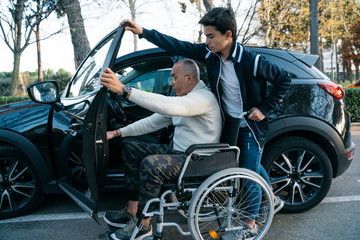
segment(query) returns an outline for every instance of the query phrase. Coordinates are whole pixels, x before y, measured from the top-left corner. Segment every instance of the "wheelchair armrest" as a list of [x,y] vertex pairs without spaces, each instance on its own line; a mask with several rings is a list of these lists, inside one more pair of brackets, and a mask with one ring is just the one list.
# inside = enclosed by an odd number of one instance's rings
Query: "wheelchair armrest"
[[185,154],[188,155],[190,154],[196,150],[217,149],[215,150],[226,149],[230,147],[230,145],[226,143],[210,143],[208,144],[194,144],[190,146],[186,149]]

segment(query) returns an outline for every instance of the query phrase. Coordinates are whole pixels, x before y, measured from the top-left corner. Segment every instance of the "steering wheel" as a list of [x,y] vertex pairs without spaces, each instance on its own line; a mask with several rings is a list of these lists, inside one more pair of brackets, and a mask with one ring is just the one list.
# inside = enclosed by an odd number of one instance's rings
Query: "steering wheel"
[[126,120],[126,115],[121,104],[121,101],[118,99],[116,94],[108,90],[109,96],[107,99],[107,103],[109,107],[110,110],[117,120],[121,122],[125,122]]

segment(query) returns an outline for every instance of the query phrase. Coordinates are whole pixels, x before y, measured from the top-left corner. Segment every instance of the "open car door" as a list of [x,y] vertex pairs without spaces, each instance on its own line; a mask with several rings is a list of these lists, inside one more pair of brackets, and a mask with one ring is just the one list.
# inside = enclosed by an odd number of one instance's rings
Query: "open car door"
[[[88,184],[88,188],[84,193],[77,190],[67,183],[60,181],[58,183],[59,187],[66,193],[86,212],[99,224],[98,213],[98,207],[99,193],[98,188],[102,185],[105,178],[108,164],[108,142],[106,138],[107,126],[107,103],[108,91],[105,87],[101,87],[93,99],[83,121],[83,141],[82,156]],[[92,86],[99,86],[100,77],[102,73],[107,67],[112,68],[117,55],[124,32],[125,25],[111,32],[102,44],[102,41],[95,47],[82,64],[75,75],[85,75],[88,80],[81,84],[81,89],[85,83]],[[103,51],[102,46],[108,47],[107,53],[102,67],[95,68],[93,63],[99,50]]]

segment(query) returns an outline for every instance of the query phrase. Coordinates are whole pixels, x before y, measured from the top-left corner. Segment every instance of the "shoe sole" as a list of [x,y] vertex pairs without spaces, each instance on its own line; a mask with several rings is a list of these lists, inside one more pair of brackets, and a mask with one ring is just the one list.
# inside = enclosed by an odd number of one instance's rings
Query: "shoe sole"
[[104,216],[103,218],[105,222],[109,225],[109,229],[111,230],[113,229],[110,229],[110,225],[112,227],[118,228],[116,229],[122,228],[126,226],[126,223],[114,223],[110,221]]
[[[152,228],[151,231],[150,231],[147,233],[143,235],[136,238],[134,239],[137,240],[142,240],[147,237],[152,236],[153,232],[152,233]],[[118,238],[117,238],[114,232],[113,234],[112,232],[111,237],[112,239],[115,240],[122,240]]]
[[151,231],[150,231],[147,233],[143,235],[138,237],[139,238],[135,238],[135,240],[142,240],[147,237],[152,236],[153,232],[152,233],[152,228]]

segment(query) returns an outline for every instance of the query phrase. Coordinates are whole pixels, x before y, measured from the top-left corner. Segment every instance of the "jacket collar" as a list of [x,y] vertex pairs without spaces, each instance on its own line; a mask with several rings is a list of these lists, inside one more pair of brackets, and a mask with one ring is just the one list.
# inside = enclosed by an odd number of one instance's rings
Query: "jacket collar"
[[[240,43],[236,42],[235,42],[232,47],[230,54],[227,59],[233,61],[234,63],[237,62],[239,63],[241,60],[243,53],[244,48]],[[220,58],[219,54],[213,52],[208,48],[206,46],[206,48],[208,51],[206,55],[205,54],[205,59],[206,59],[211,55],[209,54],[213,53],[219,56]]]
[[231,52],[230,50],[230,54],[227,59],[228,60],[232,60],[234,62],[238,62],[238,64],[241,60],[243,53],[243,47],[240,43],[236,42],[235,42],[232,47]]

